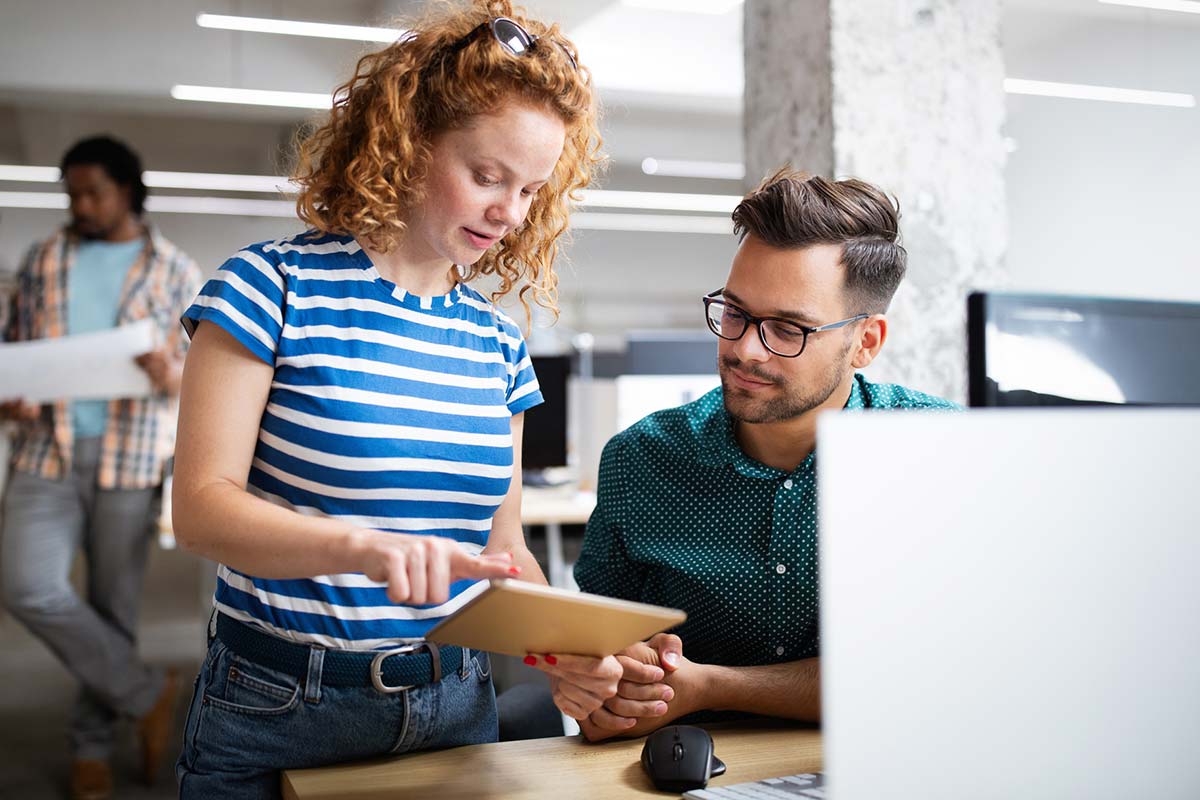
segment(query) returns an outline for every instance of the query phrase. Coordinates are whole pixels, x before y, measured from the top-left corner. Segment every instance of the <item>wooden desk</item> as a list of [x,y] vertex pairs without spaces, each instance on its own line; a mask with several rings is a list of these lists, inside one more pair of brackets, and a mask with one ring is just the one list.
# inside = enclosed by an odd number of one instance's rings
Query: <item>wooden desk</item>
[[[386,798],[435,798],[442,800],[461,798],[577,798],[584,800],[637,797],[679,797],[655,791],[639,762],[644,739],[624,740],[590,744],[578,737],[555,738],[481,745],[408,755],[374,762],[284,773],[281,783],[285,800],[382,800]],[[795,773],[821,771],[823,758],[820,730],[781,721],[763,721],[707,726],[713,735],[716,754],[729,766],[726,774],[709,781],[712,787]]]

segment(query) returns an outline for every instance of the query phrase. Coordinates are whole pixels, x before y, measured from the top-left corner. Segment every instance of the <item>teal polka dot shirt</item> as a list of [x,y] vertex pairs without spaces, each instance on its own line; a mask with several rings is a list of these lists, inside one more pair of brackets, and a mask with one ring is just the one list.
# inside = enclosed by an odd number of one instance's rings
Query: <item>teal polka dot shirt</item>
[[[587,526],[583,548],[573,573],[582,591],[684,609],[689,619],[674,631],[682,638],[685,655],[696,662],[734,666],[764,665],[812,657],[819,654],[816,458],[814,452],[790,474],[748,458],[738,445],[718,388],[689,404],[650,415],[613,438],[605,448],[600,465],[597,506]],[[958,408],[953,403],[896,385],[870,383],[857,374],[845,410],[875,409]]]

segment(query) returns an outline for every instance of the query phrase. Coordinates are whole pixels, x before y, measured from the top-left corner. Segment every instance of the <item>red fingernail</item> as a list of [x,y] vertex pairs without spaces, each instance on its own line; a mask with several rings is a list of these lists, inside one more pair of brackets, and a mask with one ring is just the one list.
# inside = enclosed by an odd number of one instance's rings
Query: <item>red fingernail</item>
[[508,568],[507,573],[513,576],[518,576],[521,572],[521,568],[517,566],[513,566]]
[[552,666],[557,664],[557,658],[552,655],[546,655],[545,658],[546,662]]
[[537,658],[532,655],[527,655],[524,659],[524,664],[531,666],[535,666],[537,663]]

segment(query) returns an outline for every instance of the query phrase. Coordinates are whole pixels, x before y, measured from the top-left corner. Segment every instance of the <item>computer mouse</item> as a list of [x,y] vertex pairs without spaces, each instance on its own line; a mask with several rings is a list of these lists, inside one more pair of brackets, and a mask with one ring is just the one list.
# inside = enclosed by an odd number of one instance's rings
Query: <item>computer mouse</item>
[[678,725],[664,727],[648,736],[642,751],[641,758],[643,767],[657,789],[664,791],[681,792],[705,787],[710,777],[723,774],[727,766],[715,756],[712,740],[708,732],[695,726]]

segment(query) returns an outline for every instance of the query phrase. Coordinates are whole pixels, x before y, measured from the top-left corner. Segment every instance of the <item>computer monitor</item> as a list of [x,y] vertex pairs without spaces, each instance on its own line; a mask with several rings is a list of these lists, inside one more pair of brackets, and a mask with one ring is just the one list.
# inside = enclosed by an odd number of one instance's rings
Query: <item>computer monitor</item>
[[617,429],[623,430],[652,412],[689,403],[720,385],[717,369],[717,337],[701,326],[698,330],[633,330],[627,336],[623,374],[617,378]]
[[[1200,409],[1115,407],[824,414],[818,421],[818,487],[824,768],[830,797],[839,800],[894,798],[1063,800],[1142,797],[1160,800],[1200,798],[1200,683],[1195,676],[1200,657],[1200,580],[1200,505],[1194,496],[1195,454],[1200,451]],[[878,479],[864,483],[864,464],[878,467]]]
[[715,375],[717,370],[718,339],[704,327],[700,320],[696,329],[631,330],[627,333],[624,373],[632,375]]
[[522,468],[526,482],[540,483],[545,469],[567,466],[568,386],[572,358],[568,355],[532,356],[531,361],[544,398],[544,403],[529,409],[525,414],[522,444]]
[[1138,300],[988,292],[971,294],[968,299],[968,356],[969,402],[971,406],[1109,405],[1200,406],[1200,347],[1200,303],[1162,302]]

